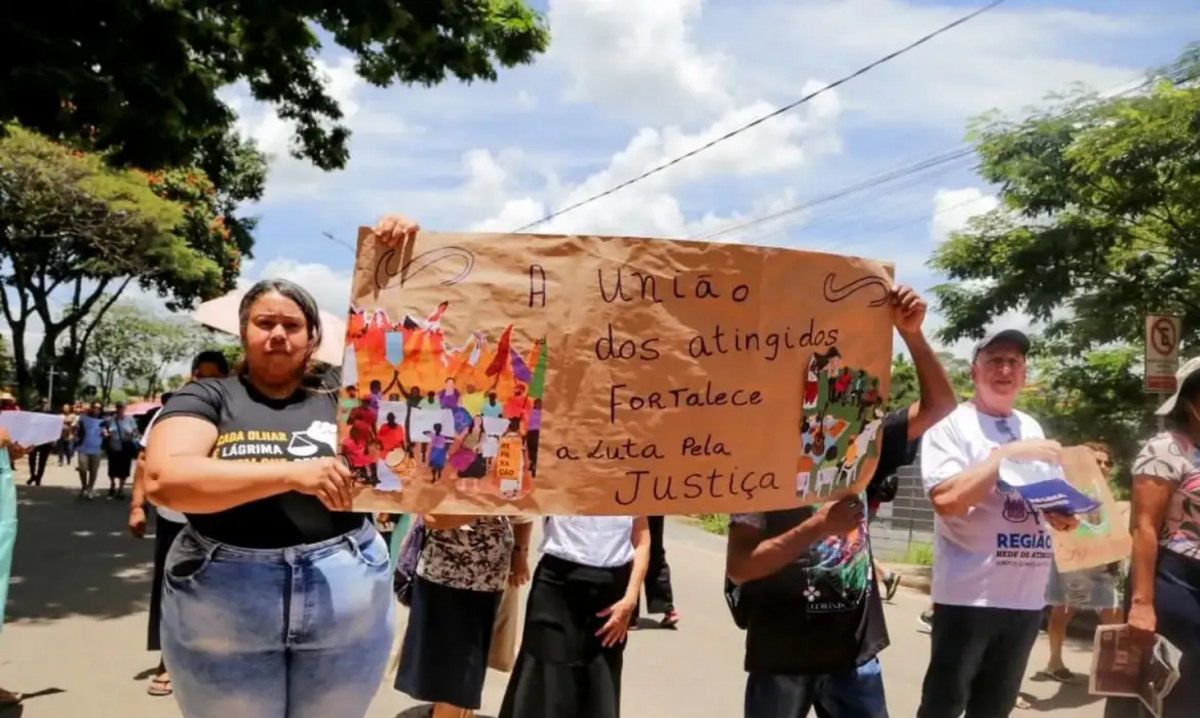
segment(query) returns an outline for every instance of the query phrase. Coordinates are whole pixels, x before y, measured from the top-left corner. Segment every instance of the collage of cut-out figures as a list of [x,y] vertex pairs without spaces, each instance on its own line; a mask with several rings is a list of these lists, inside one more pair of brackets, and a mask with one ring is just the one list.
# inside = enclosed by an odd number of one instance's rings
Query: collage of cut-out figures
[[353,473],[360,490],[393,495],[419,484],[441,485],[463,494],[484,493],[515,500],[529,493],[536,475],[543,399],[548,358],[545,342],[540,339],[518,348],[511,324],[494,337],[474,331],[461,346],[449,346],[441,324],[451,306],[445,301],[424,317],[405,316],[394,321],[383,310],[366,311],[352,307],[348,319],[342,390],[339,402],[339,447]]

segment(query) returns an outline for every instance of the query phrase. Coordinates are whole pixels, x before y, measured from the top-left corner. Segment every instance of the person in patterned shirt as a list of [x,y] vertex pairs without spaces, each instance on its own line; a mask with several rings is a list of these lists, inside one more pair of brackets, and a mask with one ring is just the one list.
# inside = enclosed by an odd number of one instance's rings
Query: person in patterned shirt
[[[1157,410],[1168,428],[1146,442],[1133,464],[1132,525],[1133,546],[1127,602],[1128,623],[1136,641],[1145,647],[1152,646],[1158,634],[1181,650],[1180,679],[1163,702],[1160,718],[1195,716],[1200,699],[1200,447],[1200,356],[1185,363],[1177,374],[1177,391]],[[1137,717],[1140,710],[1137,699],[1109,698],[1105,718]]]

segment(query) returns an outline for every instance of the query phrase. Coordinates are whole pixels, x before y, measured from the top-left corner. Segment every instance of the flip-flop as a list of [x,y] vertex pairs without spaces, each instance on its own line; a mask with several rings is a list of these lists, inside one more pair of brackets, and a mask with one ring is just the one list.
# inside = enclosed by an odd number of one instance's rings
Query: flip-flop
[[160,677],[156,677],[151,680],[146,693],[152,696],[161,697],[172,695],[173,691],[170,678],[164,680]]
[[1022,697],[1018,696],[1015,703],[1014,708],[1021,710],[1027,710],[1032,708],[1032,705],[1029,701]]
[[1053,671],[1045,670],[1039,671],[1034,677],[1035,679],[1046,680],[1051,680],[1066,684],[1073,684],[1078,682],[1080,677],[1065,667]]
[[6,708],[16,706],[22,703],[24,697],[23,694],[0,689],[0,707]]

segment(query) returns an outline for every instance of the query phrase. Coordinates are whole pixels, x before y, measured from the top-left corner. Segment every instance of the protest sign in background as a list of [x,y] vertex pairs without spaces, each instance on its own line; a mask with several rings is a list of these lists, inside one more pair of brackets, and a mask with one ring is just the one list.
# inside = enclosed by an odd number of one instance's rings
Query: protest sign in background
[[559,235],[422,234],[409,245],[393,249],[369,240],[370,230],[361,229],[349,320],[338,441],[359,482],[354,507],[359,510],[450,513],[669,514],[777,509],[822,501],[864,488],[877,460],[879,422],[888,391],[893,324],[888,298],[891,268],[865,259],[741,245]]
[[1075,488],[1100,503],[1100,507],[1091,513],[1078,515],[1079,526],[1072,532],[1055,532],[1053,539],[1056,566],[1060,572],[1079,570],[1125,560],[1131,553],[1131,541],[1127,517],[1119,511],[1111,493],[1106,476],[1101,472],[1092,449],[1080,446],[1064,449],[1061,460],[1065,477]]

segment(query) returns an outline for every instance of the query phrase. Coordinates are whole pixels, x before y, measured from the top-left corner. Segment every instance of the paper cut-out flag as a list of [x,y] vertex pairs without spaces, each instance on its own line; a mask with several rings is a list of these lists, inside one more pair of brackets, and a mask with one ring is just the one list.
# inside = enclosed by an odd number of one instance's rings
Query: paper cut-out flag
[[401,331],[390,331],[385,334],[385,357],[387,362],[395,367],[401,364],[404,358],[404,337]]
[[345,351],[342,372],[342,382],[344,387],[356,386],[358,382],[358,372],[356,351],[353,344],[347,344]]
[[525,362],[514,349],[510,347],[510,356],[512,364],[512,371],[514,379],[522,383],[528,384],[531,379],[531,374],[529,368]]

